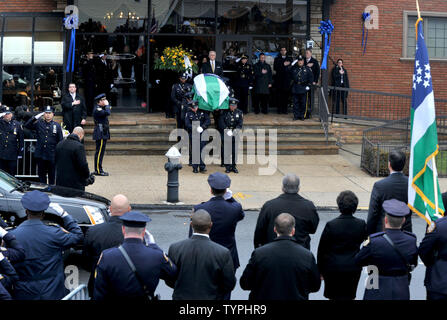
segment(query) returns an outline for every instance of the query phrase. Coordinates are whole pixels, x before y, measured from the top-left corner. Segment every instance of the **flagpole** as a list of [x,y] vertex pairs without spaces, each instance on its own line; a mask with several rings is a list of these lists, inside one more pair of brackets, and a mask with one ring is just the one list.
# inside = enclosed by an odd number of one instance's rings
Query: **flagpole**
[[418,15],[418,19],[421,19],[421,17],[419,5],[418,0],[416,0],[416,3]]

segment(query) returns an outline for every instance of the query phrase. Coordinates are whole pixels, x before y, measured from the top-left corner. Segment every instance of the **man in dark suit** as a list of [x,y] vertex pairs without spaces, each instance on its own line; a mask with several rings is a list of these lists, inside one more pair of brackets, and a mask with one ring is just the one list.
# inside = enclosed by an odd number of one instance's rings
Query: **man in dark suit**
[[[388,165],[390,175],[386,178],[382,179],[374,184],[371,194],[367,222],[367,231],[368,235],[383,231],[383,225],[384,211],[382,207],[384,200],[396,199],[405,203],[408,203],[408,177],[402,173],[406,160],[406,156],[404,152],[397,150],[393,150],[389,152]],[[403,226],[403,230],[412,232],[411,212],[406,218]]]
[[329,299],[336,300],[355,300],[358,283],[361,273],[361,268],[356,265],[354,260],[355,256],[360,250],[360,245],[366,238],[366,224],[364,220],[353,217],[358,205],[358,197],[351,191],[342,191],[337,198],[337,204],[341,215],[327,223],[321,236],[318,249],[318,265],[320,272],[324,278],[325,284],[324,296]]
[[88,268],[91,272],[88,284],[89,292],[91,296],[93,295],[94,271],[101,253],[105,250],[114,247],[116,247],[123,243],[124,237],[122,231],[122,221],[120,218],[123,214],[130,211],[131,207],[126,196],[120,194],[113,197],[110,206],[110,217],[107,222],[90,227],[85,235],[83,251],[83,255],[86,261]]
[[308,103],[306,118],[310,118],[311,116],[314,98],[315,90],[317,85],[319,81],[320,71],[320,67],[318,62],[312,55],[312,48],[307,48],[306,51],[305,55],[306,57],[305,61],[305,65],[311,69],[313,74],[313,80],[312,84],[311,89],[307,94],[308,94],[307,105]]
[[87,110],[84,99],[77,93],[76,83],[70,83],[68,86],[68,94],[63,95],[61,102],[63,117],[63,123],[66,129],[71,133],[74,127],[81,126],[86,123],[87,114]]
[[295,231],[295,220],[293,216],[287,213],[282,213],[275,218],[274,227],[274,231],[278,236],[273,242],[259,248],[255,249],[240,279],[241,288],[245,290],[251,290],[248,300],[308,300],[309,293],[318,291],[321,284],[320,275],[313,254],[308,250],[299,245],[293,236]]
[[291,78],[290,71],[292,60],[292,58],[287,55],[287,49],[281,46],[279,55],[275,58],[274,63],[274,70],[276,73],[274,79],[274,85],[276,92],[277,111],[280,114],[287,114],[291,87],[290,84]]
[[215,74],[219,76],[223,76],[223,68],[221,62],[216,61],[216,52],[214,51],[209,51],[209,57],[208,55],[209,61],[205,63],[204,62],[201,69],[201,73],[210,73]]
[[70,135],[65,139],[58,143],[56,147],[56,154],[55,158],[56,168],[56,185],[66,187],[77,189],[83,191],[85,190],[86,181],[89,177],[90,173],[86,158],[84,146],[81,141],[84,136],[84,130],[80,127],[76,127]]
[[172,244],[169,248],[168,255],[174,264],[178,266],[178,272],[177,279],[173,281],[166,281],[167,285],[175,289],[172,296],[173,300],[223,300],[228,293],[232,291],[236,283],[235,272],[230,251],[226,248],[210,240],[209,234],[213,224],[209,213],[204,210],[198,210],[193,213],[191,219],[191,226],[193,230],[193,234],[191,238]]
[[309,234],[315,234],[319,221],[319,216],[313,203],[298,194],[300,181],[298,177],[294,174],[287,174],[283,179],[283,185],[282,189],[284,193],[276,198],[266,202],[263,206],[259,214],[254,236],[254,248],[262,246],[275,240],[276,234],[273,229],[275,218],[280,214],[284,212],[290,213],[295,219],[295,232],[294,237],[298,243],[304,246],[305,248],[310,249],[310,238]]
[[[232,197],[226,197],[227,190],[230,186],[231,182],[230,178],[226,174],[219,172],[211,174],[208,178],[208,182],[211,188],[211,192],[213,196],[209,201],[199,204],[194,207],[194,212],[200,209],[206,210],[211,216],[213,224],[209,235],[211,240],[225,247],[230,250],[235,270],[240,266],[235,237],[235,231],[237,223],[244,218],[245,215],[241,205]],[[190,237],[192,234],[192,229],[190,226],[189,235]]]

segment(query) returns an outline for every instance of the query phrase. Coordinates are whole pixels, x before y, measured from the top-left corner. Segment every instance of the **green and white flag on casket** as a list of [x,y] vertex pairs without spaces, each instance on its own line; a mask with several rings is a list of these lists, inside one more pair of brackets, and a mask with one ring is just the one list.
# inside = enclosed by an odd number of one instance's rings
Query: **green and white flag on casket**
[[[416,32],[417,42],[415,56],[411,113],[411,144],[409,170],[408,201],[408,206],[429,224],[434,221],[443,216],[444,210],[438,179],[435,158],[439,151],[436,121],[435,104],[428,53],[424,39],[422,18],[419,18],[416,23]],[[436,209],[436,198],[438,205]]]
[[212,74],[199,74],[194,79],[194,100],[198,101],[198,105],[199,109],[207,110],[212,111],[219,109],[228,109],[229,105],[229,91],[227,87],[221,78],[216,75]]

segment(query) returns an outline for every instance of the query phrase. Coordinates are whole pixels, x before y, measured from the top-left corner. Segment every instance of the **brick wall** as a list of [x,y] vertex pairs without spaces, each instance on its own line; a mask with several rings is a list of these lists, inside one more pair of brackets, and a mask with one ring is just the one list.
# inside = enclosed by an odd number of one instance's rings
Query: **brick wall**
[[[389,92],[411,95],[411,89],[414,61],[401,61],[403,41],[403,10],[416,11],[416,5],[414,0],[385,0],[381,1],[361,0],[337,0],[331,7],[330,16],[335,28],[332,37],[330,55],[334,60],[342,58],[349,75],[351,88]],[[362,39],[362,25],[361,14],[368,5],[376,5],[379,10],[379,29],[369,30],[366,54],[362,55],[361,43]],[[447,62],[441,62],[431,61],[431,69],[434,88],[435,98],[447,99]],[[432,0],[430,1],[420,1],[421,11],[447,12],[447,0]],[[330,71],[333,65],[328,65]]]
[[0,3],[0,12],[51,12],[57,9],[59,1],[57,0],[26,0],[28,1],[22,0],[2,0]]

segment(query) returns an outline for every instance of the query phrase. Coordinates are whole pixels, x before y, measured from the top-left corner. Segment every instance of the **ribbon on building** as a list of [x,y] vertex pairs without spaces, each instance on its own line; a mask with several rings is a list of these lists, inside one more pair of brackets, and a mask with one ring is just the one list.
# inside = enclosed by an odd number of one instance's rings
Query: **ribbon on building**
[[70,43],[68,52],[66,72],[73,72],[74,70],[75,54],[75,48],[76,42],[75,44],[76,36],[76,29],[78,28],[79,20],[78,15],[74,14],[71,14],[64,18],[64,25],[67,30],[71,30]]
[[365,30],[365,25],[367,21],[371,20],[372,17],[370,13],[366,12],[363,12],[362,15],[362,44],[363,54],[365,54],[367,45],[368,33],[368,28],[366,28],[366,33]]
[[321,69],[327,69],[327,61],[330,48],[331,40],[331,35],[334,29],[334,27],[330,19],[326,21],[324,20],[320,22],[320,26],[319,28],[320,34],[324,35],[324,49],[325,47],[323,59],[321,65]]

